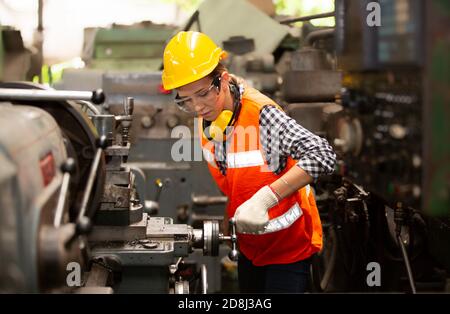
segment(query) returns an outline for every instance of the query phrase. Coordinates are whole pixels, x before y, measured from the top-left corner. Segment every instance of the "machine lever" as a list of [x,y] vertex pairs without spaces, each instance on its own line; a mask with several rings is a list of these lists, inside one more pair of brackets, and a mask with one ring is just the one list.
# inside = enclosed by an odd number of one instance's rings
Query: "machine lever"
[[87,182],[85,191],[83,197],[79,214],[77,219],[75,232],[64,245],[68,248],[71,244],[78,236],[88,234],[92,228],[91,220],[86,214],[89,199],[91,195],[97,172],[101,160],[101,156],[103,152],[107,145],[106,136],[102,135],[98,140],[96,153],[92,164]]
[[159,178],[155,180],[156,189],[156,193],[154,201],[157,202],[159,202],[160,195],[162,190],[164,186],[164,185],[161,179],[159,179]]
[[106,136],[102,135],[98,140],[96,153],[92,164],[87,182],[81,205],[80,211],[78,217],[79,221],[81,217],[85,216],[88,204],[89,199],[92,192],[98,168],[100,164],[102,154],[107,145],[107,141]]
[[182,261],[182,257],[179,257],[176,263],[169,266],[169,270],[172,275],[174,275],[178,269],[178,267],[181,261]]
[[64,216],[64,212],[68,196],[68,192],[70,181],[70,176],[74,173],[75,167],[75,162],[73,158],[69,158],[61,165],[61,169],[63,173],[63,176],[61,188],[55,213],[54,222],[54,227],[60,227]]

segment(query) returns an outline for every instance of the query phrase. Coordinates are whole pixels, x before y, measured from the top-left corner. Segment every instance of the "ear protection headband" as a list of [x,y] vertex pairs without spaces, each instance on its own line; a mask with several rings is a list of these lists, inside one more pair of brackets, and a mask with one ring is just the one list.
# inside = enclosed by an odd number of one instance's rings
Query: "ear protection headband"
[[[231,82],[229,86],[231,91],[233,95],[233,111],[229,110],[223,110],[219,115],[214,121],[207,121],[203,119],[203,134],[204,138],[210,141],[212,140],[217,142],[226,141],[226,135],[227,127],[233,126],[237,119],[239,115],[241,107],[241,92],[240,87],[235,84]],[[220,85],[219,88],[220,91]]]

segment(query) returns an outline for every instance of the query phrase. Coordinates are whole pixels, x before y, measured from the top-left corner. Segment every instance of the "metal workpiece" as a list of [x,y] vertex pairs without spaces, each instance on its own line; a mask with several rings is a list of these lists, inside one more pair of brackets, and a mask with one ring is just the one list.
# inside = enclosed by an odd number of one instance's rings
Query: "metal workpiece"
[[[135,193],[140,202],[142,203],[144,212],[150,215],[155,216],[157,215],[159,211],[160,205],[158,201],[150,200],[146,199],[146,189],[147,191],[146,182],[146,176],[144,172],[141,168],[133,166],[127,163],[125,167],[119,173],[123,172],[124,173],[128,172],[128,171],[132,173],[134,177],[134,183],[136,187]],[[122,183],[125,184],[127,183]]]
[[194,195],[193,193],[192,198],[192,203],[196,205],[205,206],[221,204],[226,204],[227,200],[229,199],[225,196],[220,196],[200,195]]

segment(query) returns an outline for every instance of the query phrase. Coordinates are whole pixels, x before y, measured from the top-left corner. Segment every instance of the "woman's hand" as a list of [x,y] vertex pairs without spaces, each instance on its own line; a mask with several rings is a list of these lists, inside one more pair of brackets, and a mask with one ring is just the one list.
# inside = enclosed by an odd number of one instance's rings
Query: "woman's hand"
[[264,232],[266,224],[269,222],[268,210],[278,203],[278,199],[269,186],[265,186],[258,191],[248,200],[239,206],[236,211],[235,215],[237,232],[242,233],[259,234]]

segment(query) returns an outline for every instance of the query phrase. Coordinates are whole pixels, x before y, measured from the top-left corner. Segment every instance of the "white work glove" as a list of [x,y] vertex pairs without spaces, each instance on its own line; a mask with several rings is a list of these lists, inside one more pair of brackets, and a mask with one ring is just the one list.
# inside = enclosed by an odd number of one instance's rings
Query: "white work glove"
[[265,231],[265,227],[269,221],[268,210],[278,203],[278,199],[269,186],[265,186],[259,190],[249,199],[238,207],[235,214],[236,228],[238,233],[260,234]]

